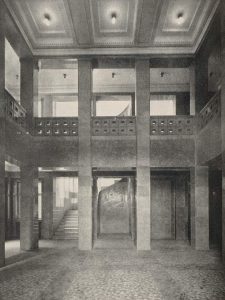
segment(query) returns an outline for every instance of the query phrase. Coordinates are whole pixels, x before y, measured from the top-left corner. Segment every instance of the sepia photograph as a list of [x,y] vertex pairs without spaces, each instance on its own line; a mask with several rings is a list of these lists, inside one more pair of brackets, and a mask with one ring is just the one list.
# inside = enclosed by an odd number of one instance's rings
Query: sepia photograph
[[225,300],[225,0],[0,0],[0,300]]

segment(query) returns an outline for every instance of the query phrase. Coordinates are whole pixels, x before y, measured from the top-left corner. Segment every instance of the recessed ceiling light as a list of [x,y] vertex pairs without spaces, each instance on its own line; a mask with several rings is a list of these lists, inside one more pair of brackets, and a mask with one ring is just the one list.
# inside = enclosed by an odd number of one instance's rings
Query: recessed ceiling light
[[117,16],[116,13],[112,13],[111,16],[111,22],[113,25],[116,24],[117,20]]
[[47,13],[44,14],[43,23],[47,26],[49,26],[51,22],[51,16]]
[[181,25],[184,21],[184,13],[183,12],[179,12],[176,17],[176,20],[177,24]]

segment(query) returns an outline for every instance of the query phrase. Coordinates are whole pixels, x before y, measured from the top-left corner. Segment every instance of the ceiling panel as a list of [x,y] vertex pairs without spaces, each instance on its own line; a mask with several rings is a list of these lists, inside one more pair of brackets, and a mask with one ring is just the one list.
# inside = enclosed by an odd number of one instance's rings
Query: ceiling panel
[[[91,11],[91,16],[93,32],[94,43],[98,44],[102,44],[113,45],[120,44],[133,43],[135,34],[137,11],[138,5],[138,1],[132,0],[89,0]],[[113,15],[115,19],[113,23]]]
[[218,4],[218,1],[208,0],[172,0],[168,1],[164,0],[162,4],[160,13],[157,24],[155,28],[154,45],[157,46],[169,46],[167,45],[178,46],[183,45],[188,47],[193,47],[199,35],[206,32],[207,21],[211,20],[214,14],[216,8]]
[[83,54],[97,54],[101,53],[114,55],[115,54],[182,54],[180,53],[189,54],[195,52],[205,34],[219,4],[219,0],[22,0],[4,0],[20,30],[31,49],[35,55],[48,55],[48,49],[55,50],[50,52],[52,55]]
[[197,14],[201,8],[202,1],[200,0],[182,0],[176,1],[178,0],[174,0],[169,2],[169,4],[167,8],[167,12],[162,29],[163,32],[187,32],[190,30],[191,26],[196,18]]
[[59,47],[72,45],[74,44],[70,20],[66,11],[66,8],[63,0],[57,0],[53,1],[47,0],[42,0],[36,1],[26,0],[22,1],[18,0],[10,1],[11,7],[15,13],[20,25],[25,33],[31,41],[34,48],[39,47]]
[[[113,33],[127,32],[128,30],[129,13],[130,9],[129,5],[130,1],[108,1],[100,0],[97,2],[98,8],[97,6],[99,29],[100,33]],[[115,23],[114,25],[111,21],[112,17],[112,14],[115,14]]]

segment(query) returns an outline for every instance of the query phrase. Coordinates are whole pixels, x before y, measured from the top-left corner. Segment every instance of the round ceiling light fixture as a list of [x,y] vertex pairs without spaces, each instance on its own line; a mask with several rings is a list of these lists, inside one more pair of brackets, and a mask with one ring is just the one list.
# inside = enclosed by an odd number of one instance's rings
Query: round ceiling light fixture
[[47,13],[44,14],[43,22],[46,26],[50,26],[51,20],[51,16]]
[[178,25],[181,25],[184,21],[184,13],[183,12],[179,12],[176,16],[176,21]]
[[117,17],[116,13],[112,13],[111,16],[111,22],[114,26],[115,25],[117,21]]

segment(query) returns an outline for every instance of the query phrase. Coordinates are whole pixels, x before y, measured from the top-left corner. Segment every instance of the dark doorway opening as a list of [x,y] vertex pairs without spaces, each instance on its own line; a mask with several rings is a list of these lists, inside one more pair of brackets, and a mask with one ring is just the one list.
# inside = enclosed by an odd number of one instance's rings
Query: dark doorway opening
[[127,176],[124,174],[107,173],[103,174],[101,172],[100,176],[94,176],[93,193],[93,236],[94,242],[101,240],[113,241],[124,240],[128,240],[133,243],[136,237],[136,224],[135,217],[136,219],[135,202],[135,176]]

